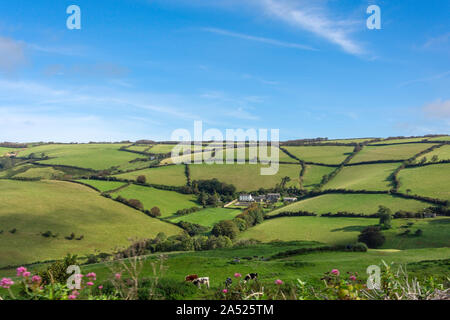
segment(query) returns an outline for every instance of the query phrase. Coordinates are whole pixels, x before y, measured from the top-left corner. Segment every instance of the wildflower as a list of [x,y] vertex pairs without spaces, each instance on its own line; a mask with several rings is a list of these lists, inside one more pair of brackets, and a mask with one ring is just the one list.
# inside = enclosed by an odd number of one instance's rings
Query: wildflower
[[348,278],[351,279],[349,280],[356,281],[356,277],[353,275],[352,275]]
[[69,295],[68,298],[70,300],[74,300],[78,297],[77,296],[73,295]]
[[32,278],[32,282],[36,283],[40,283],[42,279],[41,278],[40,276],[36,275],[35,274]]
[[280,285],[283,284],[283,281],[279,279],[278,278],[275,282],[276,285]]
[[30,272],[26,271],[27,272],[23,272],[22,276],[23,274],[23,277],[28,277],[32,274]]
[[72,295],[77,296],[80,294],[77,290],[73,290],[75,291],[72,291]]
[[239,273],[235,273],[234,276],[234,277],[238,278],[243,276]]
[[226,294],[227,292],[228,294],[228,290],[227,289],[223,289],[222,292]]
[[102,290],[103,288],[103,286],[101,285],[97,287],[99,288],[97,289]]
[[93,286],[94,284],[94,283],[90,281],[85,284],[88,286]]
[[24,272],[27,272],[27,268],[26,268],[22,266],[16,269],[17,272],[17,276],[19,277],[20,275],[21,277]]
[[88,273],[86,276],[89,278],[93,278],[91,279],[96,280],[96,274],[94,272],[90,272],[92,273]]
[[5,289],[9,289],[14,283],[10,278],[3,278],[0,282],[0,286]]
[[330,272],[333,274],[337,276],[339,276],[340,273],[338,269],[334,269]]

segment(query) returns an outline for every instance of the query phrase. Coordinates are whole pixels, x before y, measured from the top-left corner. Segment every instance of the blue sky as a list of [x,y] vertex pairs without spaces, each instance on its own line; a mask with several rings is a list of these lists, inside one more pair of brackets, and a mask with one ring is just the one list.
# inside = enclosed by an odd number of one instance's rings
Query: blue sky
[[[125,0],[121,1],[49,0],[29,1],[0,1],[0,141],[111,141],[127,139],[169,139],[174,129],[185,128],[192,131],[194,120],[203,120],[205,128],[255,128],[280,129],[280,139],[324,137],[332,138],[406,136],[450,132],[450,2],[434,0],[361,1],[357,0],[239,0]],[[76,3],[81,9],[81,30],[67,30],[66,25],[66,7]],[[370,30],[366,28],[367,6],[377,4],[381,10],[381,30]]]

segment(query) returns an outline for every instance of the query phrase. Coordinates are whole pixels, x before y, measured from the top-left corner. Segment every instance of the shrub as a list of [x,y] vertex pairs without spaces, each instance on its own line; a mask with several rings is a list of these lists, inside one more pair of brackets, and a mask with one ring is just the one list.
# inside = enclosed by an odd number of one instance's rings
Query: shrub
[[155,206],[156,207],[153,207],[150,211],[150,212],[153,217],[157,217],[161,216],[161,212],[159,208]]
[[421,229],[417,229],[419,230],[416,230],[415,235],[418,236],[422,236],[423,232]]
[[47,269],[39,273],[39,275],[42,279],[42,284],[48,284],[52,282],[60,283],[65,284],[67,280],[71,275],[66,273],[68,267],[72,265],[77,265],[77,256],[68,254],[62,261],[57,261],[48,266]]
[[379,227],[371,226],[368,227],[361,231],[360,235],[358,237],[358,241],[361,242],[365,243],[368,247],[369,248],[377,248],[381,246],[385,242],[385,238],[381,231]]
[[352,247],[352,251],[359,252],[367,252],[368,248],[366,244],[362,242],[359,242],[355,244]]
[[141,184],[145,184],[146,182],[146,176],[142,175],[141,175],[137,177],[136,181]]
[[239,231],[238,227],[236,225],[233,221],[229,220],[225,220],[223,221],[218,222],[220,223],[215,224],[213,228],[211,233],[216,236],[226,236],[230,238],[231,239],[233,239],[238,235]]
[[138,209],[142,210],[144,207],[140,200],[136,199],[130,199],[129,201],[128,199],[128,204],[133,207],[137,209]]

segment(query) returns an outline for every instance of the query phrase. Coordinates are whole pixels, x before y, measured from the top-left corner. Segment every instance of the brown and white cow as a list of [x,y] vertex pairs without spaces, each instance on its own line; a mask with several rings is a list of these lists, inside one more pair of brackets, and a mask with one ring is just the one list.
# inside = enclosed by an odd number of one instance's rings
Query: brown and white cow
[[200,288],[202,286],[200,285],[205,285],[208,289],[210,288],[209,277],[201,277],[199,278],[192,281],[192,282]]
[[193,282],[195,280],[199,278],[198,275],[194,274],[192,275],[188,275],[185,277],[185,281],[189,282]]

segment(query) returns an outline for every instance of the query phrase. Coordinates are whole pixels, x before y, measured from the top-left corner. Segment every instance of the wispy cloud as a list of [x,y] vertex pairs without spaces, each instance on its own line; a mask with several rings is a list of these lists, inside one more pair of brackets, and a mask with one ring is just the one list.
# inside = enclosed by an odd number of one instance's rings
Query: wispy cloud
[[421,83],[433,81],[445,78],[450,75],[450,70],[447,71],[442,73],[437,74],[422,78],[412,80],[401,83],[397,86],[402,87],[407,86],[416,83]]
[[427,117],[437,119],[449,121],[447,122],[450,123],[450,100],[438,100],[423,106],[422,110]]
[[0,35],[0,73],[11,73],[26,63],[26,59],[24,51],[24,47],[25,47],[24,43],[8,38],[2,37]]
[[202,28],[201,30],[225,36],[233,37],[251,41],[254,41],[268,44],[276,46],[306,50],[317,50],[306,45],[296,43],[280,41],[279,40],[263,37],[256,36],[240,33],[230,31],[222,29],[212,28]]
[[450,32],[447,33],[439,36],[438,36],[428,39],[428,41],[422,46],[425,48],[432,48],[440,46],[445,44],[449,42],[450,38]]
[[261,0],[259,3],[268,14],[291,25],[310,32],[328,41],[341,47],[344,51],[354,55],[363,55],[365,51],[362,46],[350,37],[351,27],[354,23],[352,20],[338,20],[335,16],[331,17],[328,16],[324,7],[318,6],[315,1],[313,7],[310,2],[301,1],[301,7],[290,2],[285,1]]

